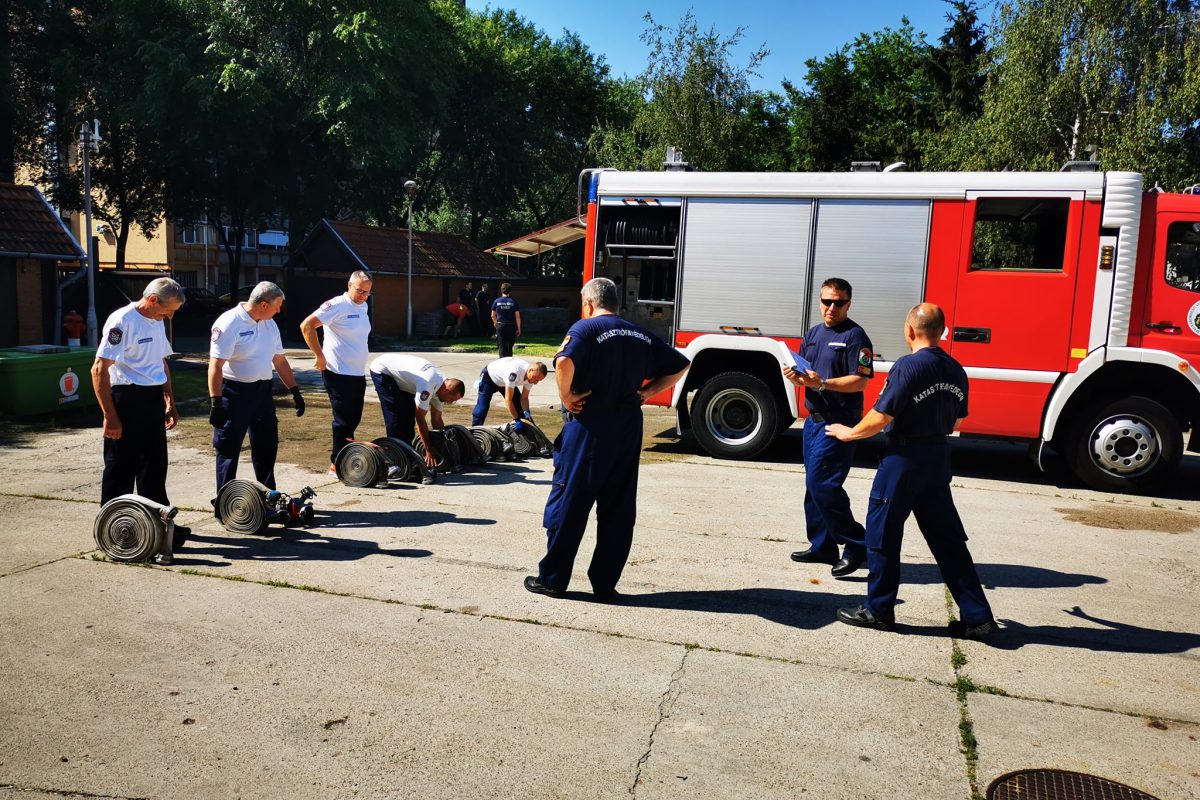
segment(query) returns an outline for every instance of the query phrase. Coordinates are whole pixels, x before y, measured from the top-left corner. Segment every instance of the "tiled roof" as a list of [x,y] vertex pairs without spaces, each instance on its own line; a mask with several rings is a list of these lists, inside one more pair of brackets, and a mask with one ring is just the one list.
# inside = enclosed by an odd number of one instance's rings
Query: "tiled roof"
[[66,261],[82,260],[84,254],[79,244],[66,229],[35,187],[0,182],[0,256],[23,257],[48,257]]
[[[518,272],[483,252],[467,239],[459,235],[425,232],[414,230],[413,235],[413,275],[461,278],[490,279],[507,279],[517,277]],[[408,229],[379,227],[348,221],[334,221],[326,219],[322,221],[370,271],[404,273],[408,271]]]

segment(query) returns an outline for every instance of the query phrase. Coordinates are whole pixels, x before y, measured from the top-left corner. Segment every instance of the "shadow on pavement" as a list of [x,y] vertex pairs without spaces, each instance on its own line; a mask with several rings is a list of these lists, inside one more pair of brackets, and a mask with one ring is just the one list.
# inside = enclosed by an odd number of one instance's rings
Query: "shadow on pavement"
[[[1108,583],[1108,579],[1092,575],[1060,572],[1052,569],[1025,565],[976,563],[981,582],[986,589],[1007,588],[1025,588],[1029,589],[1052,588],[1073,588],[1087,585]],[[935,585],[944,583],[942,575],[936,564],[928,563],[905,563],[902,568],[901,584]],[[842,579],[843,582],[865,585],[867,579],[864,571]]]
[[385,555],[408,558],[430,557],[433,553],[427,550],[402,548],[394,549],[381,548],[376,542],[342,537],[324,537],[309,531],[289,530],[278,536],[216,536],[193,533],[184,546],[175,552],[174,565],[184,567],[199,564],[222,566],[220,562],[194,560],[195,556],[203,555],[232,560],[299,561],[351,561],[374,555]]
[[288,529],[288,533],[298,533],[319,536],[319,529],[376,528],[407,528],[426,527],[448,523],[478,526],[498,524],[495,519],[485,518],[463,517],[449,512],[414,509],[410,510],[375,511],[316,511],[314,527],[306,529]]
[[1029,626],[1016,621],[1002,619],[1003,630],[985,643],[997,649],[1015,650],[1025,645],[1044,645],[1085,649],[1100,652],[1143,654],[1161,654],[1182,653],[1200,647],[1200,634],[1179,631],[1161,630],[1107,620],[1087,614],[1078,605],[1065,613],[1077,618],[1101,625],[1106,628],[1081,627],[1049,625]]

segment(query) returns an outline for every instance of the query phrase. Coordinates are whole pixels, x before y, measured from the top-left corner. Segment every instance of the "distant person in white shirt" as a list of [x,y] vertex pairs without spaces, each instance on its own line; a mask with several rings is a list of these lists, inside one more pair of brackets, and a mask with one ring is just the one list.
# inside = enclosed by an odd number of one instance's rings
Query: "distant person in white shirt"
[[[169,278],[158,278],[147,284],[141,299],[113,312],[106,320],[91,375],[94,391],[103,413],[104,465],[101,489],[101,504],[136,489],[139,496],[169,506],[165,483],[168,467],[166,431],[176,428],[179,417],[174,401],[170,373],[166,360],[174,352],[167,339],[163,319],[170,319],[185,301],[181,284]],[[176,525],[173,547],[178,548],[190,531],[187,527]]]
[[276,489],[274,469],[278,445],[278,424],[271,389],[273,371],[277,371],[283,383],[291,392],[298,418],[305,412],[305,403],[283,349],[279,331],[273,317],[281,310],[285,295],[277,285],[264,281],[253,287],[248,300],[221,314],[212,327],[208,380],[211,407],[209,421],[214,428],[213,445],[216,451],[216,477],[217,491],[237,476],[238,459],[247,430],[250,436],[251,459],[257,481],[271,489]]
[[530,409],[530,394],[532,387],[542,381],[547,375],[547,366],[540,362],[532,364],[518,357],[507,357],[494,360],[484,367],[480,374],[478,395],[472,418],[472,425],[477,426],[485,423],[493,395],[503,390],[505,404],[518,431],[523,426],[523,420],[533,421]]
[[[350,275],[347,292],[328,300],[302,322],[300,329],[305,342],[316,357],[316,369],[321,372],[332,411],[332,443],[329,472],[335,476],[337,456],[346,443],[353,440],[362,416],[365,395],[368,342],[371,326],[366,303],[372,291],[372,279],[368,273],[360,270]],[[324,327],[324,343],[319,342],[317,330]]]
[[393,353],[378,356],[370,365],[371,376],[379,397],[387,435],[410,443],[414,438],[414,428],[425,448],[425,459],[428,466],[435,467],[438,461],[430,435],[431,421],[433,430],[440,430],[445,426],[442,414],[443,403],[454,403],[465,395],[465,384],[457,378],[445,378],[432,363],[418,356]]

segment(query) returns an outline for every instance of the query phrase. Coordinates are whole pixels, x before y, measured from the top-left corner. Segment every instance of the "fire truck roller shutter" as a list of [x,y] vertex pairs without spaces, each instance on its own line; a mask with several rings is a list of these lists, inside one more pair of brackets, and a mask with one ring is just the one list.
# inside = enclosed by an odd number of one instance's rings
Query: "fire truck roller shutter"
[[850,317],[865,329],[874,347],[876,360],[894,361],[908,352],[903,336],[902,322],[909,309],[924,299],[924,279],[926,271],[931,206],[929,201],[846,199],[819,201],[813,265],[814,290],[809,296],[806,328],[820,322],[819,293],[814,289],[825,279],[837,276],[848,281],[854,289]]
[[679,330],[719,333],[722,326],[756,327],[763,335],[794,336],[803,332],[803,315],[809,292],[808,263],[812,205],[811,200],[787,199],[691,198],[687,203],[679,309]]

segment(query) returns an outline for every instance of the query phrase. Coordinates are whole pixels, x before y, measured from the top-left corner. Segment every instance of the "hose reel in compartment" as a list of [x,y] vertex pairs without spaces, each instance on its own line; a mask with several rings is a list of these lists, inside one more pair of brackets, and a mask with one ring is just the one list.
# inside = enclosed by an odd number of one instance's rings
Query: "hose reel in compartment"
[[[603,212],[602,243],[610,277],[620,276],[623,296],[629,301],[652,303],[673,303],[675,299],[677,256],[680,222],[680,208],[676,206],[637,206],[606,207]],[[630,279],[636,281],[636,293],[630,283]]]

